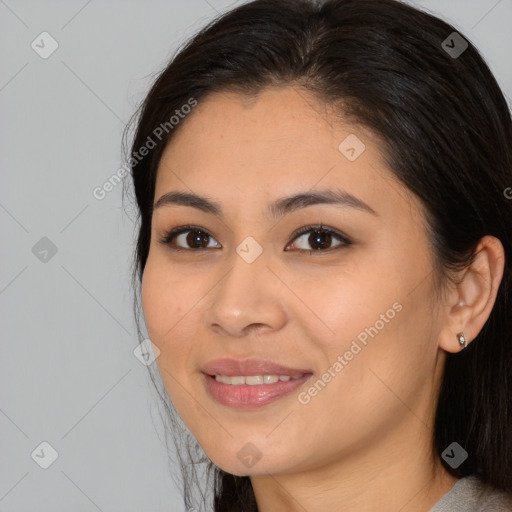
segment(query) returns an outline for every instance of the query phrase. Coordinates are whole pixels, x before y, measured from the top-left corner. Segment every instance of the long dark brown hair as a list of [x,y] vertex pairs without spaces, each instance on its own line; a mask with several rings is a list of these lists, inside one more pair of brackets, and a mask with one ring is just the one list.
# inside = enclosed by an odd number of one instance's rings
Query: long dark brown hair
[[[381,139],[388,164],[397,178],[421,200],[428,215],[428,231],[440,284],[450,278],[452,271],[464,268],[471,262],[479,239],[490,234],[501,240],[506,256],[504,274],[491,315],[476,339],[462,352],[448,356],[437,408],[432,448],[436,457],[455,440],[469,453],[466,461],[456,469],[445,468],[457,478],[474,475],[494,487],[512,492],[512,309],[511,300],[512,210],[512,163],[512,128],[509,107],[493,75],[474,45],[462,34],[453,42],[454,27],[431,15],[394,0],[255,0],[219,16],[179,49],[155,81],[131,122],[136,124],[129,156],[138,216],[138,234],[133,273],[136,321],[140,315],[140,285],[149,249],[157,167],[166,144],[187,121],[174,125],[168,121],[185,105],[218,91],[236,91],[252,96],[268,86],[290,85],[308,90],[324,103],[337,107],[341,118],[367,126]],[[204,490],[201,504],[194,502],[194,489],[199,486],[198,468],[202,466],[209,478],[213,473],[212,498],[215,512],[254,512],[257,508],[249,476],[234,476],[212,465],[179,419],[159,381],[152,377],[174,428],[186,509],[207,507]],[[143,158],[132,158],[148,141],[149,136],[155,144]],[[469,45],[459,56],[447,50],[446,39],[451,49],[465,40]]]

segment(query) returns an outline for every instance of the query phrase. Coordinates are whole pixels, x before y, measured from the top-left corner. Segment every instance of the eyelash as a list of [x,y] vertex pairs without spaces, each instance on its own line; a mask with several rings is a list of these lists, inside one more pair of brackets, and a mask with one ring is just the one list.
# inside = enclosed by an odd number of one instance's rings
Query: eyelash
[[[327,249],[310,250],[298,249],[296,251],[303,254],[312,255],[317,255],[348,247],[353,244],[350,239],[336,230],[324,227],[323,224],[306,226],[295,231],[292,235],[291,242],[295,241],[296,239],[309,232],[318,231],[322,233],[331,235],[338,239],[342,243],[338,246]],[[179,252],[202,252],[212,248],[182,248],[171,243],[174,238],[189,231],[197,231],[202,233],[215,240],[215,238],[206,230],[197,226],[180,226],[167,231],[159,241],[159,243],[169,246],[171,250]]]

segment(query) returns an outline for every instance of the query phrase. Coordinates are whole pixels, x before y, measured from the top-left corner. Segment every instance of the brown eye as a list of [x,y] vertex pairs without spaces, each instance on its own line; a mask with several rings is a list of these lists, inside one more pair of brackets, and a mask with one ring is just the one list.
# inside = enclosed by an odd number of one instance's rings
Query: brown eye
[[[180,251],[181,250],[200,250],[213,247],[209,243],[209,239],[214,240],[210,234],[204,230],[193,226],[183,226],[178,228],[173,229],[166,234],[160,242],[163,244],[168,245],[174,250]],[[220,245],[214,246],[215,247],[220,247]]]
[[[295,236],[294,240],[296,240],[295,244],[300,244],[298,248],[299,252],[325,252],[350,245],[351,245],[351,241],[345,236],[330,229],[323,228],[322,226],[318,227],[311,226],[301,229]],[[336,242],[336,246],[332,244]]]
[[[199,231],[189,231],[187,235],[183,238],[190,247],[195,248],[199,247],[204,248],[208,246],[209,235],[203,232]],[[179,239],[182,235],[178,236],[178,240]],[[185,235],[186,233],[182,234]]]

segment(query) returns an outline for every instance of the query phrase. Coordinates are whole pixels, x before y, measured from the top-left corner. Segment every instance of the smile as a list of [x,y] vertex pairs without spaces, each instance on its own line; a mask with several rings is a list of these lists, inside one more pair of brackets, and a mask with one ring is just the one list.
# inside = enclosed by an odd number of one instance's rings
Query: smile
[[285,375],[272,375],[268,374],[260,375],[237,376],[215,375],[215,376],[203,374],[208,395],[219,404],[230,407],[241,409],[256,409],[272,403],[289,395],[307,381],[312,375],[312,373],[305,373],[293,376]]
[[215,380],[222,383],[226,384],[235,385],[245,385],[243,384],[251,385],[272,384],[280,381],[283,382],[287,382],[291,380],[296,380],[302,377],[303,374],[293,376],[285,375],[261,375],[239,376],[215,375]]

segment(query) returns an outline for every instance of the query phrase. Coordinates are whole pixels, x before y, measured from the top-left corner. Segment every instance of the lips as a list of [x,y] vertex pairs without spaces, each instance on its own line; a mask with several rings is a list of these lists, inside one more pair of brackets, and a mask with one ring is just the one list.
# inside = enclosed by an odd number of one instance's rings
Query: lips
[[203,375],[204,383],[208,392],[209,396],[219,404],[233,408],[254,410],[291,395],[293,392],[306,383],[312,374],[305,374],[297,379],[284,382],[279,381],[271,384],[253,385],[234,385],[222,383],[217,381],[212,376]]
[[311,374],[312,370],[305,368],[293,368],[272,362],[263,360],[251,359],[243,361],[225,358],[212,361],[206,364],[201,371],[207,375],[213,376],[216,375],[237,376],[260,375],[266,374],[275,375],[287,375],[291,377],[304,374]]

